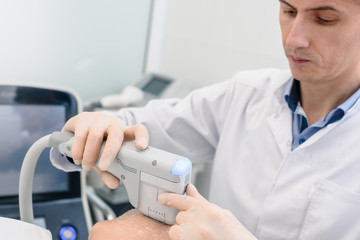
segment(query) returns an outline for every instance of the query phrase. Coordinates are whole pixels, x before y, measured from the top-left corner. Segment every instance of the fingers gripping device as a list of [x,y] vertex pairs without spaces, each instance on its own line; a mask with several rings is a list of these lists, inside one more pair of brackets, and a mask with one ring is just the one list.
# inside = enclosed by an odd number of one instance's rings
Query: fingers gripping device
[[[167,224],[174,224],[178,210],[162,205],[157,201],[158,195],[164,192],[170,192],[184,195],[186,187],[190,180],[192,165],[189,159],[156,148],[150,147],[144,150],[138,150],[133,142],[124,142],[113,163],[107,171],[122,181],[127,191],[130,203],[141,211],[145,215]],[[46,147],[54,147],[62,154],[67,157],[72,158],[73,133],[67,132],[54,132],[45,140],[46,144],[41,151]],[[32,206],[30,203],[31,212],[25,211],[26,206],[20,207],[20,214],[28,212],[28,218],[33,218]],[[23,180],[23,185],[29,184],[28,180]],[[20,203],[26,200],[21,200],[22,197],[20,193]],[[104,144],[101,149],[100,156],[103,150]],[[31,194],[28,189],[29,196],[31,200]],[[22,215],[21,219],[26,221]],[[98,165],[98,159],[96,165]],[[20,180],[20,186],[22,181]]]

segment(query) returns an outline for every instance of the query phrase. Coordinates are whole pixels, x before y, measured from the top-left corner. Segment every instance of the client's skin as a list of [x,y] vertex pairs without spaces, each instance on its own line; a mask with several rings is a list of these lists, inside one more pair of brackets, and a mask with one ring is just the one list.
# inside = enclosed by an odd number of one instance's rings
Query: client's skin
[[150,240],[166,240],[170,239],[168,233],[170,226],[169,226],[147,217],[140,213],[140,210],[134,209],[127,212],[121,216],[113,220],[104,221],[96,223],[90,232],[89,240],[110,240],[114,239],[137,240],[141,240],[145,239]]

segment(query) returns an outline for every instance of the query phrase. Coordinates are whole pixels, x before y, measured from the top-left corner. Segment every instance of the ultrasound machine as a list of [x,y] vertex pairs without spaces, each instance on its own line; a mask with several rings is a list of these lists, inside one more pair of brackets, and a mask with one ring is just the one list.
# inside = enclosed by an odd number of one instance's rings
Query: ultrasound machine
[[[67,120],[78,113],[81,107],[79,99],[76,94],[68,90],[52,87],[42,87],[26,85],[0,84],[0,180],[0,217],[19,219],[18,193],[19,189],[19,176],[22,162],[28,149],[36,140],[45,135],[61,129]],[[36,169],[33,187],[33,200],[35,224],[43,228],[49,229],[53,239],[68,240],[66,239],[78,240],[87,239],[89,230],[92,224],[85,192],[85,177],[82,172],[76,172],[66,173],[53,167],[49,160],[49,150],[45,150],[40,157]]]

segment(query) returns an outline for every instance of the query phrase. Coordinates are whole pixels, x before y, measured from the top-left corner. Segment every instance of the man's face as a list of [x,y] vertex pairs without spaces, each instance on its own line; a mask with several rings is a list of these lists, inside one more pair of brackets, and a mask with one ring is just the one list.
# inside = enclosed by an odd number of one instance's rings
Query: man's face
[[360,0],[280,0],[280,24],[282,33],[283,45],[293,76],[300,81],[310,82],[321,81],[323,82],[335,80],[339,82],[345,81],[350,78],[360,78]]

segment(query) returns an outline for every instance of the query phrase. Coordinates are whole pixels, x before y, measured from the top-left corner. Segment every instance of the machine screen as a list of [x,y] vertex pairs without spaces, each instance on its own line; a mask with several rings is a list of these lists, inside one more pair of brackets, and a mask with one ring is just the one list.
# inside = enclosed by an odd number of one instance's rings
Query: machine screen
[[168,81],[170,80],[163,79],[158,77],[154,77],[148,82],[146,86],[143,87],[143,91],[146,92],[150,93],[154,95],[159,95],[171,82]]
[[[21,104],[19,105],[0,105],[0,130],[1,134],[0,149],[0,197],[14,196],[18,195],[19,176],[22,162],[27,151],[34,142],[40,138],[55,131],[60,131],[65,122],[65,106],[61,105],[29,105]],[[33,193],[43,193],[62,192],[68,190],[68,181],[67,174],[53,167],[49,160],[49,148],[42,153],[38,161],[34,178]]]

